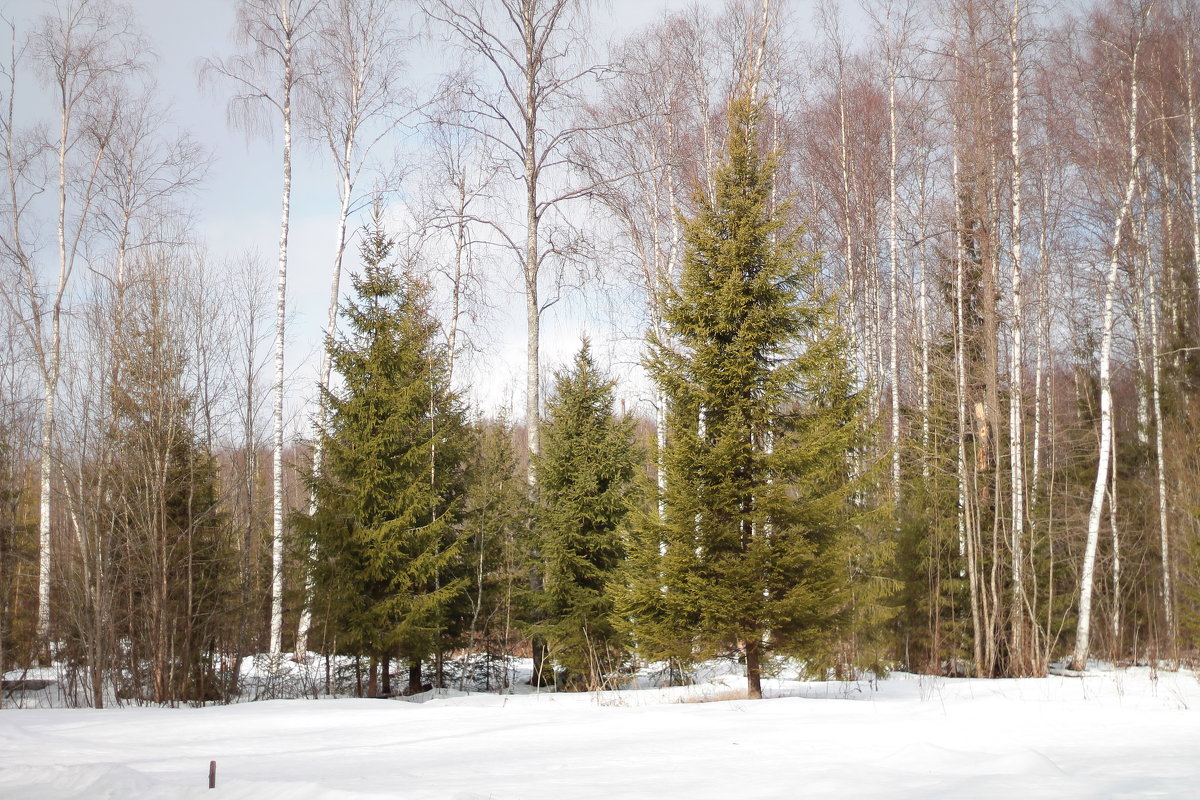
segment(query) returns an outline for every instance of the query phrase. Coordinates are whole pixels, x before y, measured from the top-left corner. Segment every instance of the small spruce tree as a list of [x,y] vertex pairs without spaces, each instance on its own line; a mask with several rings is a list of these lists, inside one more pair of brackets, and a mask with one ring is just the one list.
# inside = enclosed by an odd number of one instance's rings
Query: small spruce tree
[[568,687],[597,689],[620,661],[626,649],[613,620],[613,607],[608,585],[625,556],[622,537],[635,463],[633,419],[616,417],[613,408],[613,383],[597,370],[586,338],[570,369],[557,372],[542,431],[542,453],[535,458],[538,492],[535,526],[543,583],[536,597],[540,620],[534,632],[546,641],[551,657],[565,672]]

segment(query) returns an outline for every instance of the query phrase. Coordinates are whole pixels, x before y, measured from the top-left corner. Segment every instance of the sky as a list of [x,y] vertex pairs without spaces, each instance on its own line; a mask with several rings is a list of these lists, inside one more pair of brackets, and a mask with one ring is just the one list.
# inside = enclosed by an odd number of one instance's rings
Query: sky
[[[226,106],[229,89],[219,83],[201,88],[196,75],[203,60],[235,53],[234,37],[236,0],[127,0],[155,55],[152,72],[162,100],[169,103],[175,123],[207,148],[211,158],[210,170],[194,198],[198,234],[212,259],[233,258],[256,253],[273,285],[279,231],[281,163],[278,136],[250,138],[227,123]],[[329,270],[338,210],[334,175],[316,147],[299,142],[295,151],[289,257],[288,393],[295,408],[313,394],[328,298]],[[617,395],[634,407],[650,396],[637,364],[639,343],[628,335],[628,320],[614,319],[611,307],[602,308],[595,293],[577,295],[549,310],[544,320],[543,362],[546,375],[569,360],[584,332],[590,335],[599,360],[622,382]],[[496,286],[491,299],[496,308],[483,350],[476,355],[466,393],[487,413],[500,407],[523,408],[525,350],[523,300],[515,285],[518,266],[501,261],[495,268],[509,272]],[[664,10],[685,5],[684,0],[606,0],[592,12],[592,41],[601,60],[608,42],[615,41],[661,16]],[[48,0],[0,0],[0,13],[16,22],[19,30],[51,6]],[[410,59],[414,83],[420,84],[440,69],[428,49]],[[357,265],[353,243],[348,250],[350,269]],[[38,100],[27,93],[17,104],[30,103]],[[792,8],[807,16],[809,3]]]

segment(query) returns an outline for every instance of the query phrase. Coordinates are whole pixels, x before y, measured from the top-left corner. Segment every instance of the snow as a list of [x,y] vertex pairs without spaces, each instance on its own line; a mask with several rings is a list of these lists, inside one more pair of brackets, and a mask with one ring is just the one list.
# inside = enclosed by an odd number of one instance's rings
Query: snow
[[[6,709],[0,712],[0,798],[290,798],[294,800],[347,800],[370,797],[458,800],[561,798],[792,798],[797,797],[970,798],[1200,797],[1200,684],[1195,673],[1134,668],[1015,680],[950,679],[897,673],[880,682],[810,682],[782,678],[765,681],[766,700],[736,699],[744,680],[717,666],[696,686],[594,693],[426,694],[414,702],[363,699],[277,700],[200,708]],[[217,760],[217,790],[207,790],[208,761]]]

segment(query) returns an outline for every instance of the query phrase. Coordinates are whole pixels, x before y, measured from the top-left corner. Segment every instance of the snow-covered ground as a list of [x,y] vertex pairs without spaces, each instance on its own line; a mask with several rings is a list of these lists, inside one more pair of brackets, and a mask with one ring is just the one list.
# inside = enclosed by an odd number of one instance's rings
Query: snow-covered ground
[[[348,699],[267,701],[206,708],[22,709],[0,711],[0,798],[221,798],[323,800],[375,797],[444,799],[699,798],[1088,798],[1111,797],[1200,798],[1200,684],[1195,673],[1139,669],[1094,671],[1083,677],[984,681],[895,674],[878,684],[769,680],[766,701],[735,699],[744,681],[716,670],[707,682],[686,688],[630,690],[610,693],[423,696],[424,702]],[[207,789],[209,761],[217,761],[217,789]]]

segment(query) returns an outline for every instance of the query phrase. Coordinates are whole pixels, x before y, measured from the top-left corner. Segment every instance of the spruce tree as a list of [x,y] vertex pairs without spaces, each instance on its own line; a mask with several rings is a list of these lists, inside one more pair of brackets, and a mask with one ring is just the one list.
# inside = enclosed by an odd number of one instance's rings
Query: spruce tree
[[[757,142],[761,113],[760,105],[744,94],[732,101],[724,156],[713,177],[713,197],[696,194],[697,213],[685,223],[685,255],[680,285],[664,290],[661,310],[665,334],[651,333],[647,367],[667,399],[666,488],[663,519],[651,518],[639,537],[639,561],[654,572],[632,583],[622,608],[643,614],[650,640],[669,653],[685,646],[695,658],[735,652],[745,660],[749,696],[760,697],[762,661],[768,651],[811,657],[827,647],[846,606],[846,569],[841,565],[851,527],[852,455],[861,442],[863,403],[853,386],[845,339],[835,324],[831,300],[821,288],[818,258],[800,251],[798,229],[787,229],[787,207],[774,207],[771,194],[778,154],[762,152]],[[652,556],[654,538],[662,549],[659,559]]]
[[624,556],[622,535],[635,463],[632,418],[618,418],[613,411],[613,383],[597,370],[586,338],[570,369],[557,372],[542,431],[542,453],[534,459],[539,491],[535,525],[543,585],[536,597],[540,620],[534,632],[546,641],[551,658],[564,670],[569,688],[599,688],[626,651],[614,623],[609,585]]
[[384,660],[398,654],[410,660],[410,689],[419,688],[421,661],[440,654],[462,620],[457,619],[465,586],[458,519],[463,491],[468,429],[462,404],[447,384],[447,352],[438,342],[438,324],[430,313],[429,287],[411,273],[397,271],[387,259],[394,244],[376,220],[361,243],[363,274],[352,276],[355,298],[342,308],[344,334],[326,343],[341,388],[322,387],[329,415],[322,430],[325,465],[312,484],[318,511],[301,522],[315,549],[315,611],[324,614],[342,651]]

